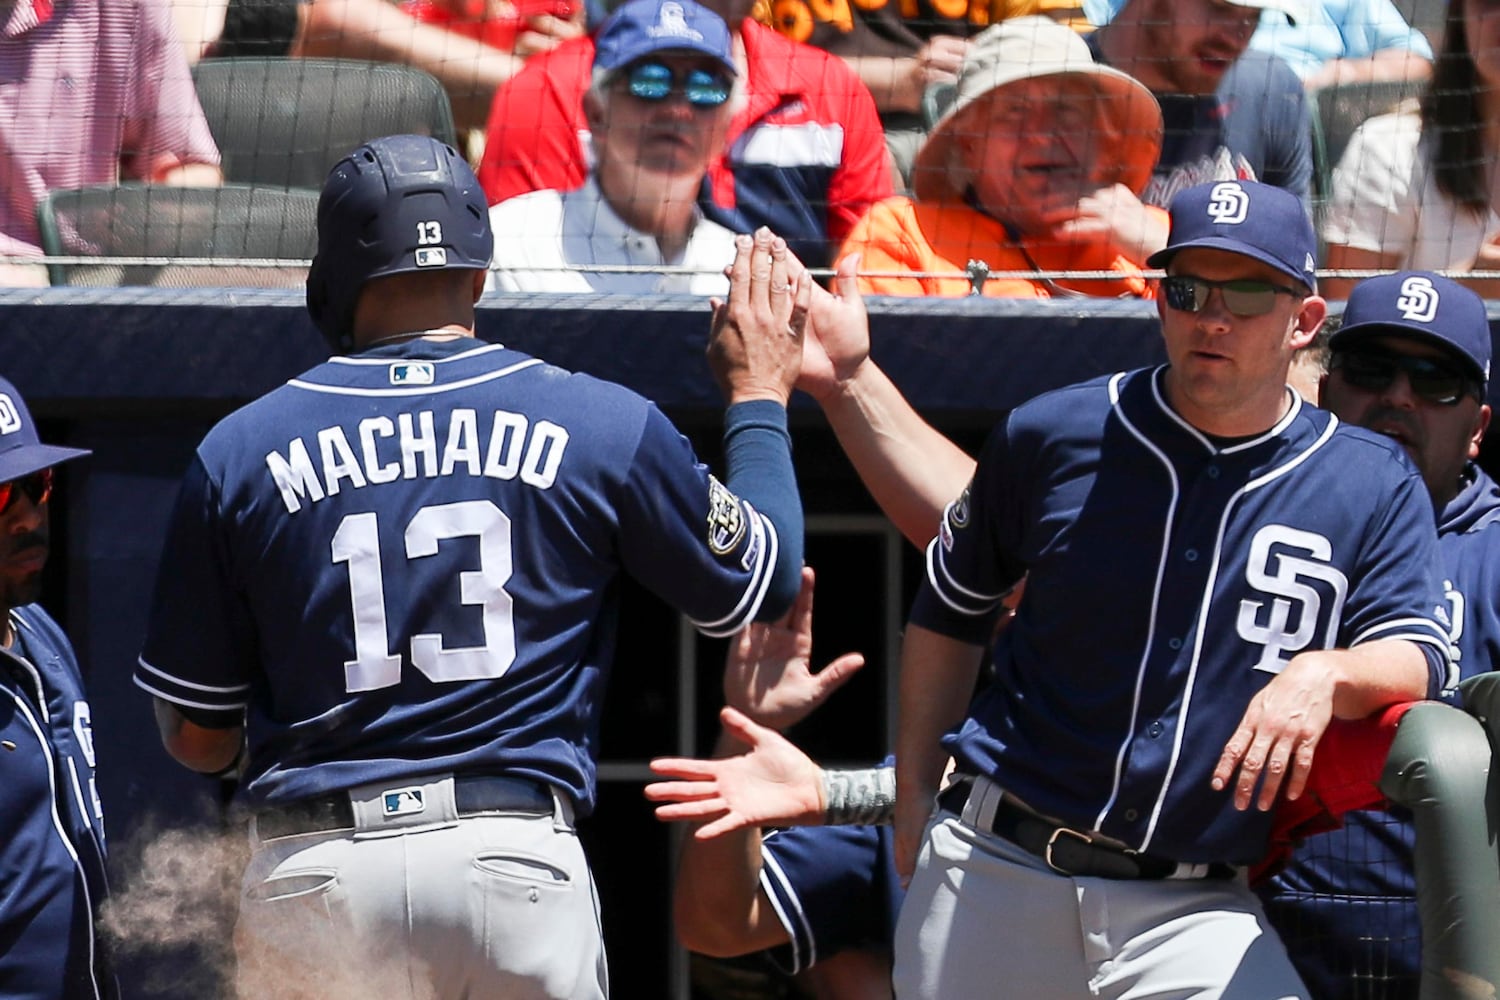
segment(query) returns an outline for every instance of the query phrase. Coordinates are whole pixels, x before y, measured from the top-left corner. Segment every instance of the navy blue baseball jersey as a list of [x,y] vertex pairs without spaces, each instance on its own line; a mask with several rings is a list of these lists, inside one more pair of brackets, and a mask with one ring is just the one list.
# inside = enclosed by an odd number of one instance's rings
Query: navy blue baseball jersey
[[582,815],[593,808],[600,705],[613,653],[619,572],[623,570],[676,607],[709,635],[729,635],[758,614],[772,576],[789,552],[800,563],[800,536],[785,546],[770,519],[716,481],[654,404],[619,386],[555,368],[525,354],[465,338],[445,343],[417,340],[323,363],[220,422],[202,443],[184,481],[168,537],[136,682],[152,694],[190,710],[248,711],[249,755],[242,795],[252,804],[277,804],[375,781],[432,773],[501,773],[546,781],[571,794]]
[[73,650],[58,625],[36,604],[11,611],[16,639],[12,649],[0,651],[0,770],[0,981],[0,995],[21,1000],[96,1000],[117,995],[94,930],[94,916],[107,894],[103,816],[96,788],[91,713]]
[[962,771],[985,775],[1035,808],[1083,829],[1097,829],[1138,849],[1188,862],[1252,863],[1264,854],[1271,814],[1233,809],[1232,789],[1214,793],[1210,775],[1252,697],[1299,652],[1394,638],[1414,640],[1427,655],[1432,692],[1450,683],[1446,616],[1430,500],[1416,471],[1393,442],[1342,423],[1291,394],[1287,414],[1263,435],[1231,441],[1212,440],[1175,415],[1163,396],[1160,368],[1103,378],[1043,395],[1015,410],[989,437],[970,488],[945,511],[911,618],[917,624],[976,646],[987,643],[1004,593],[1026,573],[1027,586],[1012,623],[995,643],[995,677],[976,698],[961,728],[944,739]]
[[[769,959],[786,973],[796,974],[844,950],[869,950],[889,955],[900,904],[904,895],[894,864],[892,827],[888,826],[839,825],[791,828],[768,833],[762,843],[761,885],[790,937],[789,944],[768,950]],[[881,767],[894,767],[894,758],[886,758]]]
[[[1417,997],[1420,974],[1420,923],[1415,898],[1414,831],[1408,810],[1393,806],[1389,812],[1354,812],[1345,817],[1345,827],[1310,839],[1294,856],[1291,864],[1264,888],[1268,912],[1286,941],[1290,955],[1317,997],[1351,996],[1378,979],[1384,998]],[[1472,464],[1466,471],[1467,484],[1442,512],[1439,527],[1439,549],[1451,617],[1455,664],[1463,678],[1495,669],[1500,660],[1500,486]]]

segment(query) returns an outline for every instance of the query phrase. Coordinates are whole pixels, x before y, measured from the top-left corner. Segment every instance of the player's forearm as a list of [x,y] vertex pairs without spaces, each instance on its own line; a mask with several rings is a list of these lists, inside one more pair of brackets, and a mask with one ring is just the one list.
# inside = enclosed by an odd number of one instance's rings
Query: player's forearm
[[913,57],[868,56],[843,57],[870,92],[877,109],[882,112],[902,111],[913,112],[920,110],[922,95],[921,82],[917,69],[917,60]]
[[294,50],[296,55],[362,59],[406,64],[428,71],[442,83],[451,100],[455,121],[459,128],[484,126],[495,89],[517,73],[524,64],[519,57],[456,33],[418,21],[384,0],[314,0],[308,11],[306,27]]
[[[694,824],[683,839],[673,900],[674,918],[679,941],[685,949],[717,957],[733,957],[784,943],[789,938],[760,891],[760,874],[762,861],[760,829],[753,827],[735,830],[704,841],[693,835],[700,824]],[[722,731],[713,753],[717,759],[744,753],[747,746]]]
[[929,801],[935,794],[949,755],[940,742],[942,735],[963,720],[979,671],[984,649],[908,623],[904,639],[899,686],[899,721],[896,754],[896,795],[898,802]]
[[973,475],[976,461],[922,418],[885,373],[871,361],[866,361],[837,391],[820,400],[826,416],[848,458],[881,509],[909,541],[922,549],[936,533],[945,506],[959,495]]
[[1332,703],[1334,717],[1344,719],[1361,719],[1391,704],[1427,698],[1430,673],[1428,657],[1416,643],[1399,638],[1364,643],[1351,649],[1330,651],[1330,669],[1334,677]]
[[173,758],[189,769],[207,774],[214,774],[225,771],[233,765],[239,757],[243,746],[244,732],[242,726],[219,729],[200,726],[187,719],[169,703],[158,698],[154,700],[153,706],[158,728],[164,747]]
[[767,621],[779,617],[789,609],[799,592],[803,557],[803,514],[791,460],[791,446],[784,407],[767,401],[751,401],[733,405],[727,413],[724,439],[728,488],[771,521],[777,533],[776,565],[756,620]]
[[834,770],[820,770],[820,781],[824,806],[823,822],[827,825],[888,825],[894,821],[895,790],[895,773],[892,767]]

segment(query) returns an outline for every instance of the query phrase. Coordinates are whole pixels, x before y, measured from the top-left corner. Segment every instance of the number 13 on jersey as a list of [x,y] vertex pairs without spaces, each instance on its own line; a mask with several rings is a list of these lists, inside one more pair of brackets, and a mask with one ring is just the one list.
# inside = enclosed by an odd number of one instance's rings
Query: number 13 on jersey
[[[481,607],[484,646],[446,649],[440,632],[412,635],[409,649],[412,664],[434,683],[500,678],[514,661],[516,651],[512,598],[504,588],[512,573],[511,523],[508,517],[490,500],[473,500],[424,507],[411,519],[404,532],[405,554],[408,561],[437,555],[441,540],[474,537],[478,540],[479,570],[458,573],[461,603]],[[345,516],[333,536],[331,550],[333,564],[348,564],[354,635],[355,659],[345,662],[346,688],[351,692],[375,690],[399,684],[402,657],[390,649],[377,513],[367,512]]]

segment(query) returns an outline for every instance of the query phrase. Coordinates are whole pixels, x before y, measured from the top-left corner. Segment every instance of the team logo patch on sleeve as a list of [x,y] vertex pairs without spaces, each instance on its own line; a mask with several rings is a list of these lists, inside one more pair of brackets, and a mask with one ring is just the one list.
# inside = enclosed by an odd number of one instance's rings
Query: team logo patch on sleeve
[[950,506],[950,515],[954,528],[961,529],[968,525],[970,516],[970,499],[972,483],[964,488],[960,495]]
[[709,476],[709,502],[707,516],[707,540],[712,553],[721,556],[733,550],[745,536],[747,526],[743,508],[738,498],[728,490],[715,477]]

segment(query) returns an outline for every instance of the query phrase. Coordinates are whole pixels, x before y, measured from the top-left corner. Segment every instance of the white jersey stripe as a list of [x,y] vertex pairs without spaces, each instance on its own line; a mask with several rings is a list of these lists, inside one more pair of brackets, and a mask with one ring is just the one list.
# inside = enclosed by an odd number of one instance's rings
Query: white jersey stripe
[[[1228,499],[1221,514],[1210,569],[1201,600],[1194,649],[1184,687],[1173,740],[1172,751],[1140,849],[1147,852],[1153,837],[1181,756],[1182,745],[1195,691],[1197,672],[1202,659],[1207,619],[1222,562],[1225,538],[1232,514],[1242,499],[1252,492],[1271,483],[1304,463],[1330,440],[1339,422],[1330,416],[1327,427],[1306,449],[1283,464],[1246,483]],[[1330,616],[1329,632],[1325,637],[1325,647],[1331,646],[1341,614],[1336,609]]]
[[183,688],[211,693],[233,694],[248,693],[250,689],[249,683],[225,687],[211,686],[186,681],[175,677],[155,667],[143,658],[137,657],[139,666],[163,679]]
[[[777,893],[767,886],[767,896],[771,900],[779,920],[787,931],[791,941],[793,956],[793,972],[799,972],[817,963],[816,941],[808,918],[793,885],[772,853],[762,851],[762,880],[767,881],[773,877],[782,888],[782,893]],[[783,907],[783,897],[796,908],[790,913]],[[808,945],[805,955],[801,946],[804,940]]]
[[231,711],[248,708],[248,701],[244,701],[220,703],[206,703],[183,698],[166,692],[147,683],[137,674],[133,679],[137,686],[156,697],[175,704],[191,708],[197,708],[214,711]]
[[[1094,828],[1099,829],[1118,798],[1123,780],[1124,760],[1136,727],[1154,638],[1169,549],[1171,532],[1180,496],[1180,485],[1171,462],[1164,452],[1130,421],[1120,405],[1119,389],[1127,373],[1117,373],[1109,381],[1109,394],[1112,410],[1126,428],[1163,466],[1171,482],[1171,498],[1165,510],[1163,539],[1153,586],[1146,638],[1138,665],[1129,721],[1124,738],[1117,752],[1110,794],[1095,819]],[[1154,391],[1156,379],[1154,374],[1151,381]]]

